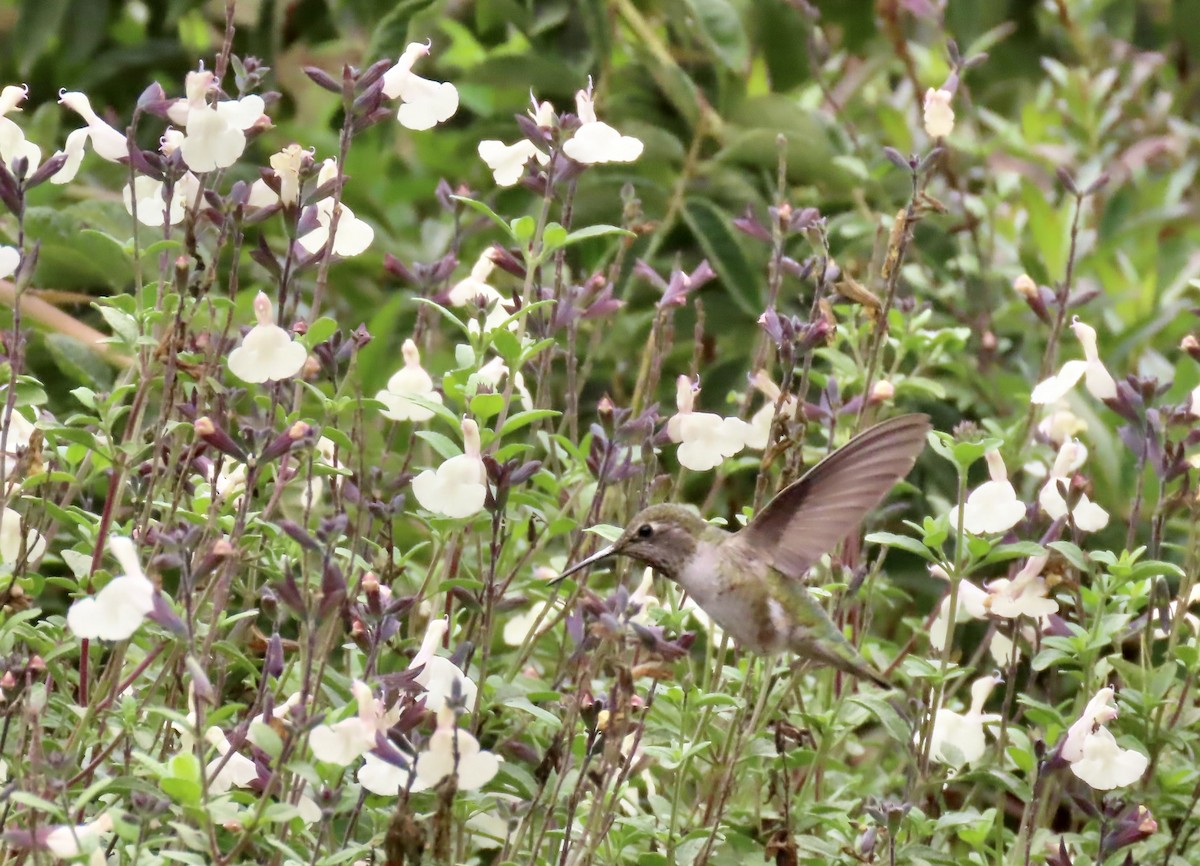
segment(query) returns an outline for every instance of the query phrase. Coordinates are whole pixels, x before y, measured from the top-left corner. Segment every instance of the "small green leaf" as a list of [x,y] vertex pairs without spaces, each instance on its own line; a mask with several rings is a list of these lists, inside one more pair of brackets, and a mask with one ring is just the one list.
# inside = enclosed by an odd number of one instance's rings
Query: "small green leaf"
[[506,420],[498,434],[502,437],[535,422],[547,418],[558,417],[561,413],[555,410],[535,409],[525,411],[515,414]]
[[536,230],[536,221],[530,216],[526,215],[512,220],[509,226],[509,231],[512,237],[518,241],[522,246],[528,246],[530,242],[533,238]]
[[865,540],[869,543],[874,543],[901,549],[921,557],[931,562],[935,561],[935,556],[925,545],[913,538],[888,532],[877,532],[867,535]]
[[478,422],[485,423],[491,418],[499,414],[505,404],[503,395],[496,393],[482,393],[474,396],[470,402],[470,410]]
[[595,225],[576,230],[567,235],[562,246],[569,246],[593,238],[613,236],[627,237],[629,238],[636,237],[635,233],[616,225]]
[[745,72],[749,63],[750,48],[748,36],[737,9],[729,0],[687,0],[703,40],[725,67],[736,72]]
[[757,272],[751,266],[737,238],[733,233],[726,216],[717,205],[707,199],[692,197],[685,202],[683,217],[706,255],[709,259],[729,295],[744,312],[756,319],[762,313],[761,282]]
[[416,431],[416,437],[428,442],[441,457],[448,459],[463,454],[462,449],[452,440],[443,434],[433,431],[423,431]]
[[330,317],[325,316],[319,318],[309,326],[308,330],[303,339],[304,345],[311,349],[313,347],[328,340],[337,331],[338,325],[336,320]]
[[519,240],[515,235],[507,222],[484,203],[467,197],[462,196],[452,195],[450,199],[460,202],[469,208],[486,217],[502,229],[508,236],[514,240]]
[[883,699],[877,696],[868,694],[858,694],[848,698],[850,702],[858,704],[869,711],[878,719],[890,736],[898,742],[906,745],[911,743],[913,734],[911,728],[893,707]]

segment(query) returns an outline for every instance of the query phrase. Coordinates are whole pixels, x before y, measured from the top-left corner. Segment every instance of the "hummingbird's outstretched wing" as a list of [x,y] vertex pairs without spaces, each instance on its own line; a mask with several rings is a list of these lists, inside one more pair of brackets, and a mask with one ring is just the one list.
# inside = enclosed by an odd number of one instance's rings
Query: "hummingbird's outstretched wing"
[[909,414],[887,420],[868,429],[822,460],[802,477],[779,493],[731,540],[787,577],[798,579],[825,553],[847,537],[900,479],[907,475],[924,446],[930,426],[928,415]]

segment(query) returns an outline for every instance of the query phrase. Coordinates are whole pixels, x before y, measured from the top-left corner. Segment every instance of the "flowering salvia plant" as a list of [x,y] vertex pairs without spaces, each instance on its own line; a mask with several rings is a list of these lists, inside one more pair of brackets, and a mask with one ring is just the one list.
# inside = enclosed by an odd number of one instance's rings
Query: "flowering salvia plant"
[[[1200,325],[1196,318],[1196,138],[1187,122],[1186,14],[1119,1],[971,17],[949,3],[831,4],[672,0],[596,3],[253,4],[23,3],[0,27],[0,237],[0,399],[0,864],[631,864],[1179,864],[1196,862],[1200,783]],[[759,566],[774,546],[755,542],[723,561],[711,549],[764,510],[797,507],[817,525],[843,527],[841,493],[804,474],[875,423],[909,412],[928,415],[931,433],[911,472],[842,537],[788,539],[814,551],[801,575]],[[663,502],[683,507],[681,546],[636,565],[603,557],[639,509]],[[744,646],[742,620],[813,646],[805,661]],[[845,659],[852,649],[877,680],[855,678],[810,659]],[[665,579],[690,565],[692,596]],[[868,448],[854,481],[878,471]]]

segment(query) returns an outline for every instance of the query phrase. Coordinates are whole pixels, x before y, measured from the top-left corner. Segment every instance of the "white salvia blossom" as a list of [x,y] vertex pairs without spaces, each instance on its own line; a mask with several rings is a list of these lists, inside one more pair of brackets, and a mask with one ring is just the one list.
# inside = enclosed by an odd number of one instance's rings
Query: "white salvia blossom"
[[[333,253],[344,258],[357,255],[365,251],[373,240],[373,228],[366,222],[356,217],[349,207],[343,204],[337,204],[337,211],[339,215],[332,246]],[[318,226],[296,240],[308,253],[316,255],[326,247],[335,210],[333,196],[327,196],[315,203]],[[318,188],[337,177],[337,165],[335,159],[325,159],[317,177]]]
[[268,296],[260,291],[253,302],[257,323],[246,335],[241,345],[230,353],[228,363],[230,371],[245,382],[258,383],[283,380],[296,375],[301,371],[307,358],[307,351],[301,343],[295,341],[287,331],[275,324],[273,306]]
[[1149,764],[1149,758],[1136,750],[1121,748],[1105,725],[1117,717],[1117,709],[1111,705],[1114,695],[1112,687],[1106,687],[1099,690],[1089,702],[1082,715],[1069,729],[1061,750],[1061,757],[1068,762],[1073,773],[1094,789],[1107,790],[1132,784],[1142,777]]
[[536,623],[543,633],[549,626],[552,617],[544,614],[550,606],[546,602],[537,601],[527,611],[510,616],[506,622],[502,634],[502,639],[507,646],[521,646],[534,636],[534,628]]
[[469,418],[462,421],[464,453],[444,461],[436,470],[428,469],[419,474],[412,482],[413,492],[420,505],[430,511],[452,518],[470,517],[483,509],[487,491],[487,473],[481,457],[481,445],[478,427],[475,421]]
[[976,680],[971,687],[972,701],[966,713],[959,713],[940,706],[935,714],[930,746],[930,757],[938,762],[956,767],[974,762],[983,756],[986,749],[985,725],[1000,720],[999,714],[984,714],[983,709],[990,694],[1000,680],[994,676],[987,676]]
[[[36,429],[35,425],[14,407],[5,425],[0,418],[0,432],[5,432],[4,443],[5,448],[3,466],[0,470],[0,481],[7,474],[13,470],[21,452],[28,448],[32,437]],[[2,260],[4,250],[9,248],[0,248],[0,260]]]
[[91,822],[76,826],[64,825],[56,827],[48,833],[43,841],[45,848],[56,857],[63,860],[72,859],[98,851],[101,855],[99,862],[104,863],[103,852],[99,847],[100,837],[112,833],[113,821],[109,813],[105,812]]
[[501,186],[512,186],[519,181],[529,160],[536,159],[543,166],[548,163],[550,157],[527,139],[523,139],[507,146],[500,140],[481,140],[478,146],[478,154],[492,171],[497,184]]
[[421,365],[419,350],[412,339],[406,339],[402,347],[404,366],[389,378],[385,390],[378,391],[375,398],[388,406],[381,413],[384,417],[398,421],[427,421],[435,415],[432,410],[408,398],[414,396],[433,403],[443,403],[442,396],[434,390],[433,379]]
[[[220,795],[228,792],[231,787],[247,787],[259,777],[253,760],[237,752],[230,754],[231,746],[223,731],[214,725],[205,732],[205,740],[217,749],[220,757],[214,759],[206,766],[210,793]],[[223,761],[225,765],[217,772]],[[230,755],[226,761],[225,755]]]
[[698,391],[685,374],[677,378],[677,413],[668,420],[667,430],[670,440],[681,444],[676,454],[680,463],[687,468],[698,471],[710,470],[743,449],[750,434],[750,425],[737,418],[693,411],[695,396]]
[[16,123],[4,116],[13,111],[22,111],[17,105],[27,97],[28,90],[25,86],[9,85],[0,90],[0,157],[6,165],[12,166],[13,160],[24,157],[28,164],[27,172],[31,174],[41,162],[41,148],[27,140],[22,129]]
[[66,619],[68,627],[79,638],[119,641],[130,638],[153,608],[155,587],[142,570],[133,542],[126,537],[112,536],[109,540],[109,549],[124,573],[115,577],[95,595],[77,600],[69,608]]
[[447,82],[436,82],[421,77],[412,72],[413,65],[420,58],[429,54],[430,46],[415,42],[409,44],[397,63],[383,75],[383,94],[390,99],[399,98],[402,102],[397,113],[397,120],[406,128],[416,131],[427,130],[453,116],[458,109],[459,95],[454,85]]
[[[766,402],[751,418],[749,422],[750,430],[746,438],[746,446],[751,449],[762,450],[768,446],[776,412],[776,406],[782,393],[779,386],[775,384],[765,370],[757,370],[752,380],[753,386],[765,396]],[[779,406],[779,414],[784,417],[792,417],[799,403],[794,395],[788,394]]]
[[421,648],[410,663],[409,670],[421,668],[414,680],[424,688],[425,707],[436,714],[446,708],[447,700],[457,692],[466,708],[473,707],[477,693],[477,686],[461,669],[450,660],[435,654],[448,630],[448,620],[443,617],[431,621],[426,631]]
[[1028,617],[1037,621],[1058,611],[1058,601],[1046,597],[1049,590],[1041,574],[1048,560],[1048,556],[1033,556],[1012,580],[1004,578],[991,581],[988,585],[989,600],[987,606],[991,613],[1006,618]]
[[159,150],[165,156],[169,156],[179,149],[183,142],[185,135],[182,131],[174,128],[168,127],[160,138],[159,143]]
[[632,621],[645,625],[649,620],[648,611],[651,606],[661,606],[658,598],[652,594],[654,570],[648,567],[643,572],[642,578],[639,584],[629,596],[628,604],[639,608],[638,612],[632,617]]
[[[963,527],[966,531],[976,535],[994,534],[1008,531],[1025,516],[1026,506],[1017,496],[1014,487],[1008,479],[1005,465],[998,450],[991,450],[985,456],[989,468],[990,480],[972,491],[963,507],[962,518]],[[959,506],[953,506],[948,515],[951,531],[956,531],[959,523]]]
[[951,105],[953,94],[949,90],[929,88],[925,95],[923,109],[923,121],[926,132],[930,137],[935,139],[949,136],[953,131],[955,120],[955,115]]
[[366,752],[375,747],[377,733],[385,731],[395,723],[399,716],[398,706],[389,712],[373,695],[369,686],[357,679],[352,685],[352,693],[357,703],[357,713],[332,725],[324,724],[315,727],[309,735],[309,744],[314,756],[320,761],[346,766]]
[[1200,417],[1200,384],[1190,392],[1189,405],[1190,414],[1194,416]]
[[292,143],[270,157],[269,163],[279,182],[279,193],[275,192],[261,177],[252,184],[249,193],[247,204],[252,207],[266,207],[278,203],[288,205],[297,203],[299,199],[300,179],[300,172],[306,152],[299,144]]
[[1038,431],[1049,442],[1058,447],[1068,439],[1074,437],[1088,429],[1087,422],[1081,419],[1068,409],[1064,408],[1058,408],[1052,412],[1038,424]]
[[217,85],[212,71],[202,69],[187,73],[185,84],[186,98],[178,100],[168,109],[168,117],[178,126],[186,128],[186,134],[180,146],[180,152],[185,163],[192,171],[201,173],[233,165],[246,149],[246,131],[253,126],[264,116],[265,104],[261,96],[250,95],[237,100],[224,100],[210,106],[206,97]]
[[294,692],[285,700],[275,705],[272,712],[269,716],[264,712],[250,723],[247,732],[247,740],[262,749],[266,738],[261,736],[261,731],[265,728],[269,728],[272,720],[281,720],[287,718],[293,708],[300,703],[301,697],[300,692]]
[[63,150],[58,152],[68,157],[63,165],[50,179],[51,184],[61,185],[71,182],[77,174],[85,152],[85,147],[90,135],[90,130],[86,127],[74,130],[68,134]]
[[498,774],[499,760],[493,753],[481,749],[477,740],[467,731],[457,727],[455,714],[447,709],[438,713],[438,725],[425,750],[418,755],[415,767],[416,777],[428,787],[433,787],[452,774],[456,776],[457,786],[460,790],[471,790],[480,788]]
[[556,117],[553,105],[548,101],[543,101],[539,103],[531,90],[531,108],[526,112],[538,127],[544,129],[551,129],[555,126]]
[[[1064,495],[1064,488],[1068,486],[1071,473],[1078,468],[1077,462],[1082,445],[1076,440],[1067,440],[1061,447],[1051,470],[1049,480],[1039,493],[1039,503],[1044,511],[1055,521],[1068,515],[1067,502]],[[1075,526],[1082,531],[1094,532],[1104,528],[1109,520],[1109,515],[1104,509],[1091,501],[1086,494],[1081,494],[1071,513],[1071,518]]]
[[125,135],[100,118],[92,108],[86,95],[81,92],[60,91],[59,102],[81,116],[86,123],[92,147],[99,156],[108,161],[117,162],[128,158],[128,142]]
[[380,796],[397,796],[401,789],[416,793],[427,789],[428,785],[413,776],[413,768],[396,766],[368,751],[364,756],[364,762],[357,772],[357,780],[364,789]]
[[[328,466],[336,470],[342,469],[343,465],[337,457],[337,446],[329,437],[321,436],[316,443],[314,460],[315,464]],[[324,477],[313,474],[309,479],[302,501],[306,509],[311,507],[320,500],[324,490]],[[340,474],[334,474],[329,477],[332,489],[337,490],[341,478]]]
[[[509,373],[509,369],[501,357],[494,357],[481,367],[475,374],[479,382],[485,383],[494,390],[499,389],[501,382]],[[525,408],[533,408],[533,398],[526,385],[522,374],[518,371],[513,380],[513,386]]]
[[[1193,634],[1200,635],[1200,618],[1187,611],[1190,607],[1200,600],[1200,584],[1194,584],[1191,589],[1182,606],[1183,610],[1182,614],[1184,622]],[[1169,620],[1173,622],[1180,613],[1180,599],[1175,599],[1168,604],[1169,614]],[[1154,631],[1154,638],[1163,639],[1168,636],[1168,632],[1163,630],[1161,625],[1156,625]]]
[[135,198],[138,221],[145,225],[158,228],[168,225],[176,225],[182,222],[188,210],[194,206],[201,196],[202,188],[198,178],[189,171],[175,182],[169,206],[166,200],[166,187],[163,182],[146,176],[135,176],[132,191],[127,183],[123,188],[123,199],[126,211],[133,215]]
[[[955,623],[959,625],[969,619],[983,619],[987,617],[988,593],[965,578],[959,581],[956,603]],[[941,601],[937,615],[929,630],[930,647],[939,651],[944,648],[949,624],[950,597],[948,593]],[[934,565],[929,568],[931,575],[949,583],[951,579],[942,567]]]
[[25,529],[22,516],[16,510],[6,507],[0,513],[0,562],[10,565],[15,564],[20,558],[23,550],[27,561],[32,564],[41,558],[46,549],[46,542],[43,536],[33,528]]
[[[481,297],[489,307],[483,326],[484,332],[489,333],[502,325],[511,316],[504,304],[504,297],[487,282],[495,268],[490,248],[484,250],[477,259],[468,276],[456,283],[449,292],[448,299],[453,306],[462,307],[476,304]],[[474,320],[468,325],[473,332],[478,330],[478,323]]]
[[598,120],[595,113],[590,84],[588,89],[578,91],[576,95],[577,114],[581,123],[571,139],[564,143],[563,152],[570,158],[582,164],[597,164],[611,162],[633,162],[640,156],[643,150],[643,143],[635,137],[620,134],[616,129]]
[[1096,330],[1075,317],[1072,327],[1084,350],[1085,360],[1074,360],[1065,362],[1058,373],[1038,384],[1031,393],[1030,402],[1037,404],[1054,403],[1061,399],[1083,378],[1088,391],[1097,399],[1106,400],[1115,398],[1117,394],[1116,384],[1099,357]]
[[8,278],[15,273],[20,264],[21,258],[19,250],[12,246],[4,245],[0,247],[0,279]]

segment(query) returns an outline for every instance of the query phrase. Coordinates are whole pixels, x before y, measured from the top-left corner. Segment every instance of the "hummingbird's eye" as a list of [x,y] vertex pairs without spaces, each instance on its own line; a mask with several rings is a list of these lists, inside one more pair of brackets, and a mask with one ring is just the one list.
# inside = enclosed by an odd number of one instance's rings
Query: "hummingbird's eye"
[[645,524],[638,528],[637,535],[643,539],[651,537],[653,533],[653,527],[649,524]]

